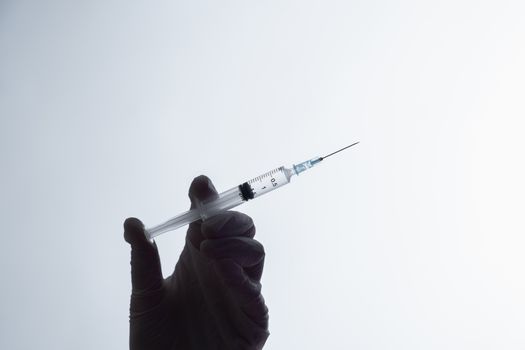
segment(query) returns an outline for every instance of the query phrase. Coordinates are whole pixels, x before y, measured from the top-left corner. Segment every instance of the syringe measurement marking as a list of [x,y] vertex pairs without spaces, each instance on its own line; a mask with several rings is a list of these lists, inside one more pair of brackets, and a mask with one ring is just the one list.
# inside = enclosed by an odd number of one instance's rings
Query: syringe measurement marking
[[257,177],[247,182],[250,183],[250,184],[255,182],[256,181],[262,182],[263,179],[269,176],[279,172],[283,170],[281,169],[284,169],[284,167],[280,167],[278,168],[273,170]]
[[[273,175],[283,171],[285,167],[279,167],[257,177],[248,181],[248,184],[252,185],[256,183],[257,182],[261,184],[265,178],[266,178]],[[273,176],[270,181],[273,187],[277,187],[278,185],[277,181]],[[254,197],[255,196],[259,193],[252,188]],[[263,186],[265,187],[260,188],[260,190],[264,190],[268,187],[267,186]]]

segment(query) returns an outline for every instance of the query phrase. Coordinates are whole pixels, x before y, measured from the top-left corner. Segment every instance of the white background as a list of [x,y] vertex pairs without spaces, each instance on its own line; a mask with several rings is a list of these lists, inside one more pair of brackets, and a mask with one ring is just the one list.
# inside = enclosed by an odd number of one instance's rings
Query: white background
[[[122,221],[135,215],[151,226],[189,207],[187,189],[194,176],[207,173],[221,191],[268,170],[324,154],[357,140],[362,143],[294,180],[291,185],[240,208],[253,218],[267,253],[262,289],[270,310],[270,335],[266,349],[525,349],[524,211],[525,7],[522,1],[108,1],[0,1],[0,202],[1,228],[0,349],[126,349],[128,340],[129,248],[122,238]],[[165,276],[170,275],[184,241],[182,229],[158,238]]]

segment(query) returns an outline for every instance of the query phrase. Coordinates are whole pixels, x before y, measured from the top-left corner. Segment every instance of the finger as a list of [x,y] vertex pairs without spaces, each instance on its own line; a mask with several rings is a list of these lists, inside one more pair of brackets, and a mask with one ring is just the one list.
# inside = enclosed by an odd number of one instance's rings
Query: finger
[[241,236],[253,238],[255,234],[255,227],[252,219],[245,214],[234,211],[225,211],[210,218],[203,222],[201,227],[202,235],[208,239],[213,239],[236,236]]
[[134,293],[146,293],[160,288],[163,279],[162,274],[160,260],[156,244],[149,241],[146,236],[143,223],[138,218],[127,218],[124,223],[124,235],[125,239],[131,246],[131,267],[132,287]]
[[131,245],[133,249],[150,249],[151,243],[145,234],[145,230],[144,225],[139,219],[132,217],[125,219],[124,226],[124,237],[126,241]]
[[243,306],[248,304],[255,300],[261,292],[261,285],[259,281],[252,280],[245,272],[241,266],[231,259],[216,260],[213,265],[217,274],[232,293],[235,300],[237,300],[240,306]]
[[200,249],[203,254],[209,258],[215,260],[231,259],[237,264],[241,266],[248,277],[256,281],[259,281],[261,277],[263,269],[265,253],[264,248],[261,243],[251,238],[243,237],[230,237],[228,238],[205,240],[201,243]]
[[191,209],[196,208],[200,202],[207,200],[212,199],[218,196],[218,194],[212,182],[208,177],[204,175],[200,175],[193,180],[190,186],[188,194],[191,201]]
[[249,303],[245,305],[241,308],[244,313],[254,322],[264,329],[268,329],[268,322],[269,318],[268,311],[269,311],[266,305],[262,294],[260,294]]
[[[224,284],[229,295],[229,300],[235,304],[244,317],[235,318],[241,323],[236,324],[236,328],[240,334],[245,335],[241,338],[249,340],[250,346],[244,346],[241,348],[252,348],[261,349],[269,335],[268,330],[268,311],[261,293],[261,285],[259,281],[254,281],[246,275],[245,271],[241,266],[231,259],[224,259],[216,261],[211,265]],[[234,309],[230,306],[230,310]]]
[[[218,196],[217,192],[213,184],[209,178],[204,175],[200,175],[193,180],[190,186],[188,194],[191,202],[191,209],[197,208],[203,201],[215,198]],[[187,232],[187,236],[189,240],[193,245],[197,249],[199,249],[200,244],[204,238],[203,237],[201,231],[201,225],[203,221],[199,220],[190,224]]]

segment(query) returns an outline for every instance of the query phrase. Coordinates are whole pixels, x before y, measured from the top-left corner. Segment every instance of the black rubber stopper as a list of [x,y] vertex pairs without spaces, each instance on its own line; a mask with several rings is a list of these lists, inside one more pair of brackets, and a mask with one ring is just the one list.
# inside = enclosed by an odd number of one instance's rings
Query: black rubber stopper
[[239,189],[241,193],[242,197],[245,201],[247,201],[254,198],[254,193],[252,187],[247,183],[249,182],[242,183],[244,184],[239,185]]

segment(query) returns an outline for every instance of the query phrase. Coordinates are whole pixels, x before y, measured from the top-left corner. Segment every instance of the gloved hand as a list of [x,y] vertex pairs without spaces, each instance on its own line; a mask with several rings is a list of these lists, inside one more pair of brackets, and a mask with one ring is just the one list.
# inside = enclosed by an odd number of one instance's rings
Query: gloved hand
[[[130,350],[185,350],[196,349],[209,350],[262,349],[268,335],[268,310],[262,297],[260,280],[262,273],[265,253],[262,245],[254,239],[255,227],[251,218],[238,212],[228,211],[204,221],[198,221],[190,224],[186,237],[186,243],[173,274],[163,280],[157,246],[146,238],[142,222],[135,218],[128,218],[124,224],[124,238],[131,246],[131,265],[132,291],[130,305]],[[207,177],[201,176],[193,180],[189,192],[193,209],[197,203],[217,195],[215,188]]]

